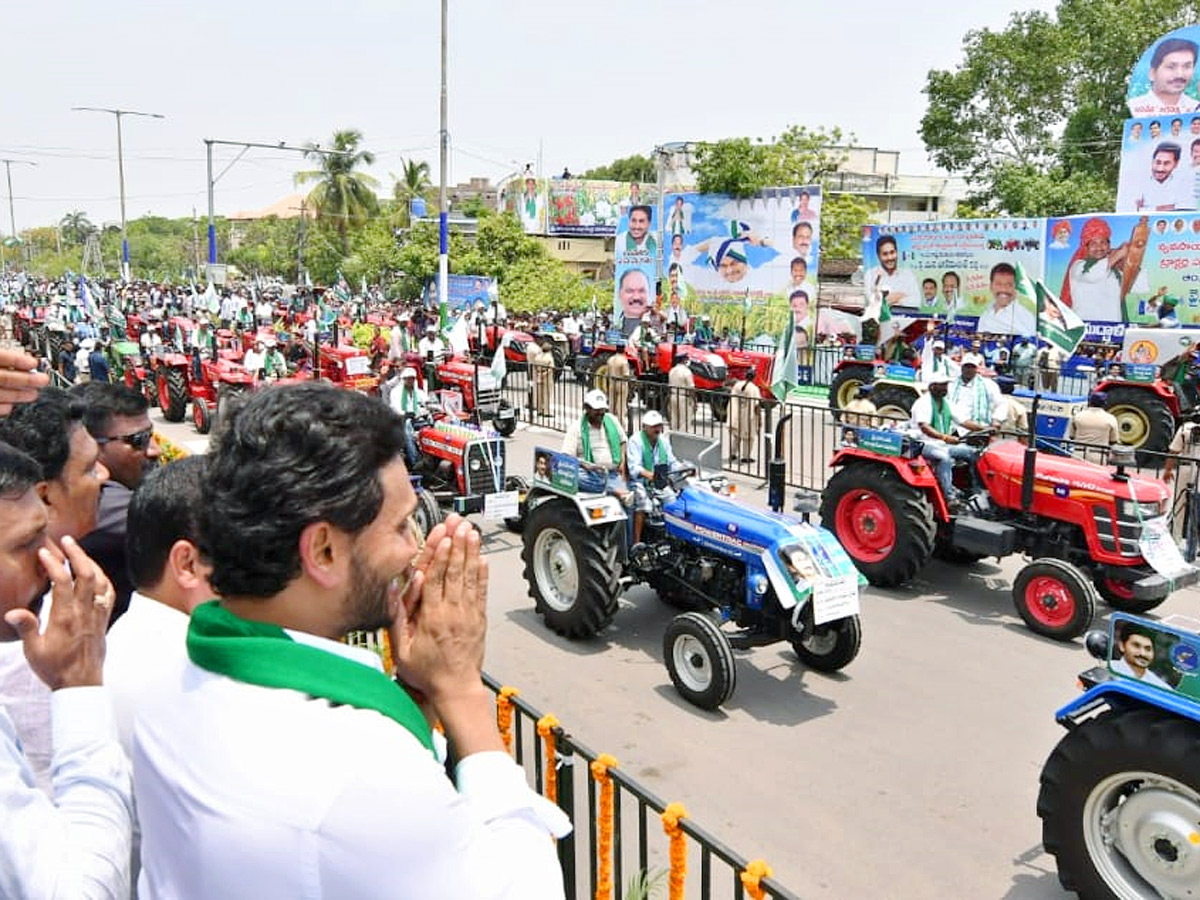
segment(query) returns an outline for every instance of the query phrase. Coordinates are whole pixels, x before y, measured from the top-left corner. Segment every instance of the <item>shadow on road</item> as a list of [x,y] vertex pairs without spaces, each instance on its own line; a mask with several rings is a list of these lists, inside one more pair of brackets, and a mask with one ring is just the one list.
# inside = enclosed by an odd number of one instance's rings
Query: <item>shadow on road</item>
[[1047,854],[1039,843],[1012,860],[1014,865],[1020,870],[1014,874],[1012,885],[1000,900],[1062,900],[1075,895],[1067,893],[1060,885],[1052,858]]

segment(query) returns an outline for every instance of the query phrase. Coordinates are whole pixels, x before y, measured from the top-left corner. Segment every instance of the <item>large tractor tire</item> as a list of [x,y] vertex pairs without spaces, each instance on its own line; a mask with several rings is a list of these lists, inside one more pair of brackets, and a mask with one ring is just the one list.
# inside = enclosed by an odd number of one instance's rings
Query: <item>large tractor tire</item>
[[157,391],[159,403],[164,419],[169,422],[181,422],[184,418],[189,400],[186,374],[182,369],[174,368],[160,367],[157,373]]
[[568,359],[568,349],[558,342],[553,342],[551,348],[551,352],[554,362],[554,381],[561,381],[564,373],[566,371]]
[[836,412],[858,396],[859,386],[872,382],[873,370],[869,364],[847,366],[836,373],[830,385],[829,396],[829,407]]
[[561,498],[542,502],[528,513],[522,552],[524,575],[537,611],[551,630],[568,639],[592,638],[610,623],[618,607],[620,567],[617,561],[617,544],[606,540],[612,526],[587,527],[574,504]]
[[208,409],[207,405],[203,399],[197,398],[192,400],[193,419],[193,423],[197,432],[202,435],[206,435],[210,433],[212,424],[211,415]]
[[1085,721],[1068,732],[1053,751],[1042,770],[1036,811],[1041,819],[1045,851],[1056,857],[1059,879],[1064,888],[1086,898],[1196,897],[1200,878],[1200,849],[1197,845],[1200,816],[1200,725],[1152,707],[1113,710]]
[[417,501],[417,507],[413,515],[413,521],[423,538],[427,536],[437,524],[443,521],[442,511],[433,493],[423,487],[414,484]]
[[666,629],[663,640],[664,660],[673,684],[683,698],[701,709],[715,710],[732,696],[736,686],[736,666],[731,646],[727,637],[712,619],[700,612],[685,612],[673,618]]
[[876,408],[878,415],[884,418],[885,424],[892,424],[897,421],[902,420],[906,421],[911,418],[911,410],[918,396],[916,389],[891,384],[877,386],[870,394],[871,401]]
[[1167,451],[1175,429],[1174,418],[1167,404],[1160,398],[1148,390],[1134,387],[1120,387],[1107,392],[1108,410],[1117,419],[1121,442],[1137,449],[1138,466],[1158,465],[1162,457],[1157,455]]
[[1047,557],[1038,559],[1022,568],[1014,581],[1012,590],[1015,608],[1029,629],[1039,635],[1061,641],[1070,641],[1084,633],[1091,623],[1094,616],[1096,601],[1095,589],[1085,573],[1071,563],[1055,558]]
[[886,464],[859,463],[845,466],[831,478],[823,494],[820,514],[823,526],[832,530],[857,567],[873,585],[888,587],[907,583],[928,562],[933,550],[936,531],[933,508],[926,494],[905,482]]
[[1146,599],[1135,599],[1132,588],[1129,583],[1110,578],[1097,577],[1094,583],[1096,589],[1100,596],[1111,608],[1123,612],[1138,615],[1144,614],[1162,604],[1169,595],[1169,591],[1157,597]]

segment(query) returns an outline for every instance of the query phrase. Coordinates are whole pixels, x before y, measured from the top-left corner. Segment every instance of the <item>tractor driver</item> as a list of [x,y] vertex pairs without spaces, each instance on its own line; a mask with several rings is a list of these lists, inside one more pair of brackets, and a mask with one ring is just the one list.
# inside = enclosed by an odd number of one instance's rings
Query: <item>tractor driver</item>
[[978,364],[972,353],[963,356],[959,377],[952,380],[949,390],[949,402],[954,409],[959,434],[963,436],[966,432],[981,431],[1001,423],[1006,416],[1006,403],[998,386],[993,380],[977,376]]
[[584,396],[584,413],[580,420],[571,424],[566,433],[562,447],[563,452],[578,457],[582,468],[605,474],[607,481],[606,491],[626,503],[631,495],[621,474],[625,462],[626,434],[617,418],[609,413],[608,398],[602,390],[592,389]]
[[643,415],[641,432],[630,440],[628,446],[627,465],[636,508],[634,517],[633,540],[635,544],[640,541],[646,515],[653,508],[646,485],[648,481],[653,483],[657,466],[666,465],[670,471],[679,465],[668,438],[664,433],[664,419],[658,411],[650,410]]
[[949,377],[942,373],[937,373],[929,378],[928,392],[917,398],[912,407],[912,424],[925,438],[921,455],[931,464],[948,505],[955,506],[959,504],[960,497],[952,482],[953,460],[958,459],[975,460],[975,450],[961,443],[955,427],[964,424],[955,411],[954,405],[947,399]]
[[393,410],[403,418],[406,462],[410,470],[416,465],[418,452],[415,435],[414,418],[424,412],[428,399],[425,391],[416,385],[417,371],[412,367],[405,367],[400,374],[400,385],[391,391],[389,401]]

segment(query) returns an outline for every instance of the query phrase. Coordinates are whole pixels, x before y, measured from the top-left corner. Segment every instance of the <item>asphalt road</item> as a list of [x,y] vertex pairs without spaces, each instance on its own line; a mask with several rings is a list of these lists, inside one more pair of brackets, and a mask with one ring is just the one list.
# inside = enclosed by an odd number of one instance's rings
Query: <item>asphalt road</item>
[[[487,523],[484,527],[492,574],[487,668],[591,747],[614,754],[623,768],[661,797],[683,802],[692,818],[748,858],[765,857],[783,884],[805,898],[1062,898],[1052,859],[1042,852],[1035,804],[1040,767],[1063,731],[1054,723],[1053,711],[1077,693],[1075,675],[1091,664],[1080,642],[1065,645],[1038,638],[1024,628],[1011,603],[1010,588],[1018,560],[954,567],[934,561],[909,588],[884,591],[867,588],[862,596],[863,648],[845,672],[829,676],[805,670],[784,644],[738,653],[738,689],[723,711],[707,714],[684,703],[674,691],[662,661],[661,639],[672,611],[644,587],[631,590],[612,626],[598,639],[573,644],[551,634],[534,613],[522,575],[519,537]],[[512,440],[510,471],[528,475],[535,443],[557,445],[561,435],[523,426]],[[1158,613],[1200,613],[1200,592],[1180,591]],[[202,451],[205,443],[187,422],[161,429],[192,451]],[[739,492],[745,502],[763,505],[766,498],[747,481]],[[699,864],[693,855],[690,893]],[[653,864],[666,866],[660,850]]]

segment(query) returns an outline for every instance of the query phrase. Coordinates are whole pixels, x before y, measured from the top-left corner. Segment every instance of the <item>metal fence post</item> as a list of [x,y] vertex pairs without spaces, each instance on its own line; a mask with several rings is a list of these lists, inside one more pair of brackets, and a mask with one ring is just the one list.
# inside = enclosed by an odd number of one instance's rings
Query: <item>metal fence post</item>
[[557,842],[558,855],[563,874],[566,900],[575,900],[577,895],[576,886],[576,853],[575,840],[578,829],[574,814],[574,753],[572,745],[561,730],[556,730],[555,737],[556,748],[557,790],[557,804],[569,818],[574,827],[571,834]]

